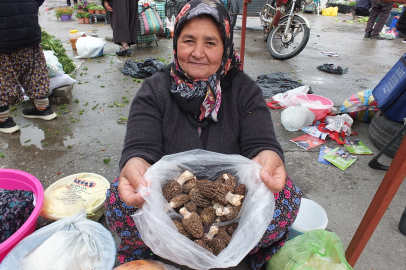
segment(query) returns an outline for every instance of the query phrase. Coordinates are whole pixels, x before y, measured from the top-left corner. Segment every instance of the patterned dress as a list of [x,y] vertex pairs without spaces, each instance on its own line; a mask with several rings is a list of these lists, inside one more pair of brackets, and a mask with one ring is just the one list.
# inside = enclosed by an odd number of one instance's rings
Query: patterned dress
[[0,52],[0,107],[3,107],[21,102],[24,98],[24,94],[21,87],[25,90],[27,96],[34,99],[42,99],[47,97],[49,90],[49,76],[46,61],[41,46],[38,44],[11,52]]
[[[274,193],[275,205],[274,217],[265,233],[260,241],[250,253],[250,259],[252,268],[256,270],[260,269],[284,244],[287,239],[291,227],[298,213],[300,205],[301,198],[304,194],[294,184],[289,176],[287,175],[286,184],[283,190],[278,193]],[[121,239],[117,252],[118,259],[121,264],[142,258],[142,255],[150,251],[148,247],[143,241],[131,217],[136,212],[137,208],[127,206],[121,199],[118,190],[118,186],[119,182],[117,177],[107,192],[105,205],[106,207],[105,214],[107,222],[112,231],[116,232]]]

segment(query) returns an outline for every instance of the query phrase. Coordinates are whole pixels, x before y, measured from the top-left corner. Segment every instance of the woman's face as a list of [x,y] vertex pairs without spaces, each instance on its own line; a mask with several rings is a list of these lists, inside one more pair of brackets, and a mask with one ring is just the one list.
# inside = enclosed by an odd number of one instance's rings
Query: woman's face
[[215,73],[220,68],[224,49],[224,47],[219,29],[216,23],[211,19],[204,17],[195,17],[184,25],[177,42],[177,52],[178,62],[183,71],[193,79],[204,79]]

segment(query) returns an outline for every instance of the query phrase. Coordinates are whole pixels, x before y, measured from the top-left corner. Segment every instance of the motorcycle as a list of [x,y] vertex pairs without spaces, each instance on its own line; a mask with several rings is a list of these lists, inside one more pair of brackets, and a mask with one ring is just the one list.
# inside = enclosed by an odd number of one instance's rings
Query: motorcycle
[[[268,50],[272,57],[279,60],[286,60],[294,57],[300,53],[307,45],[310,35],[310,23],[305,17],[298,14],[301,9],[301,0],[267,0],[267,2],[260,13],[261,26],[263,27],[264,33],[264,41],[266,41]],[[309,5],[314,0],[304,0]]]

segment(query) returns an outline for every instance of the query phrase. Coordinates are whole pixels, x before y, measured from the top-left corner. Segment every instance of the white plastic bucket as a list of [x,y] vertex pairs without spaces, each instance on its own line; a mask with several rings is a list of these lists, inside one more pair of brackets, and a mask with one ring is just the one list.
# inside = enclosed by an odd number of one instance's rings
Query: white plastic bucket
[[298,215],[292,226],[291,230],[289,234],[289,239],[312,230],[317,229],[326,229],[328,224],[328,220],[327,215],[325,211],[320,205],[313,201],[308,199],[303,198],[302,197]]

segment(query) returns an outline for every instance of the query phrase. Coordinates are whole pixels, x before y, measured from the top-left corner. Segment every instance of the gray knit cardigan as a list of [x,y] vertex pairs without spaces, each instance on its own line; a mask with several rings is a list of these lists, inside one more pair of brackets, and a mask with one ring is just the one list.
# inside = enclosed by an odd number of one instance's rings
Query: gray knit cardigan
[[[120,163],[120,171],[128,160],[134,157],[141,157],[151,164],[155,163],[165,155],[196,149],[203,149],[197,127],[192,125],[185,111],[181,109],[171,96],[170,91],[171,81],[169,65],[152,76],[146,79],[133,100],[129,114],[124,146]],[[245,73],[234,68],[221,80],[222,98],[218,116],[218,121],[210,123],[206,150],[226,154],[239,154],[251,159],[264,150],[273,150],[284,160],[282,148],[276,138],[270,112],[264,100],[260,87]]]

